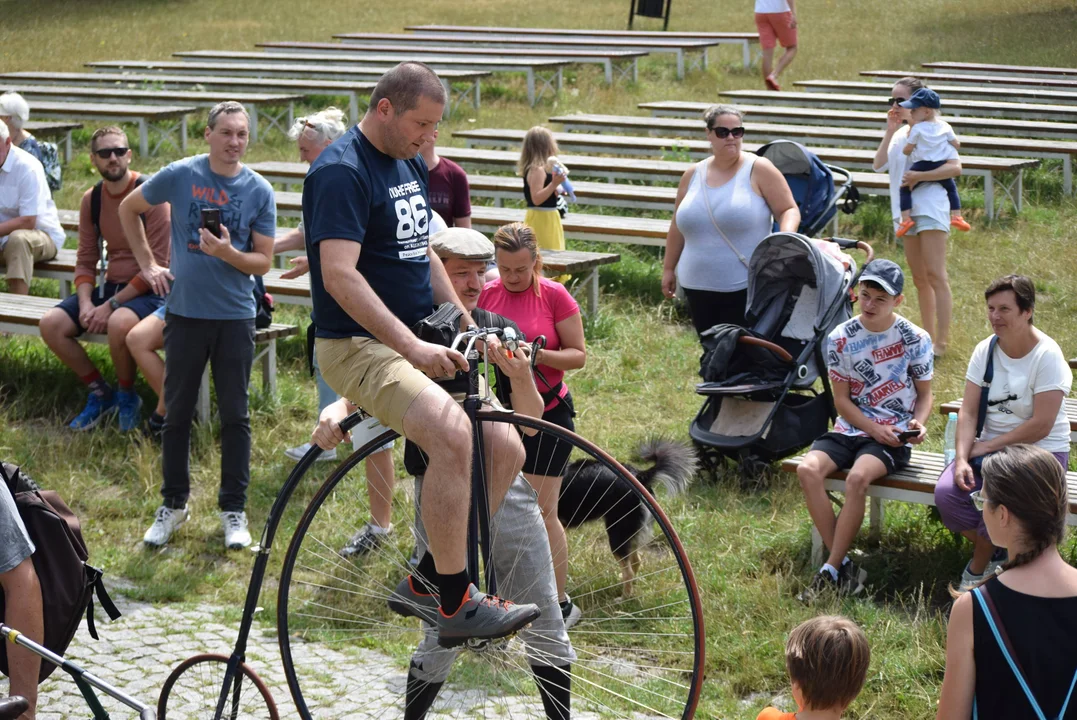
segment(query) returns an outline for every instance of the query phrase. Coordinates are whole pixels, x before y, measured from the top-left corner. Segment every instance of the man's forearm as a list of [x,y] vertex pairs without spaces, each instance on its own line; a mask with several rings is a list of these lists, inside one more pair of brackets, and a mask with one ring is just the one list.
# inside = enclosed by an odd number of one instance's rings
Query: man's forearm
[[272,262],[271,258],[262,253],[256,251],[248,252],[242,252],[229,245],[218,258],[226,262],[245,274],[258,275],[265,275],[271,267]]
[[326,290],[348,315],[374,336],[378,340],[404,357],[416,339],[412,332],[389,310],[356,268],[345,268],[324,273]]
[[117,212],[125,236],[128,240],[129,246],[141,270],[145,270],[153,265],[155,261],[142,223],[137,213],[132,212],[121,203]]
[[305,243],[304,234],[297,229],[293,229],[285,235],[275,240],[273,250],[274,254],[304,249]]
[[5,237],[18,230],[33,230],[36,225],[36,216],[20,216],[0,223],[0,237]]

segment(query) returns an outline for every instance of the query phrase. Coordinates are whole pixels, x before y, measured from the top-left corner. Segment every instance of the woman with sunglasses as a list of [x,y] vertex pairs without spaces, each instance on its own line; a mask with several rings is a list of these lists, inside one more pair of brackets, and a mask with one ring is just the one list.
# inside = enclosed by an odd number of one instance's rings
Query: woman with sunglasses
[[981,509],[993,543],[1008,549],[1010,558],[1000,575],[991,577],[973,592],[959,596],[952,607],[947,634],[946,665],[936,719],[973,718],[978,720],[1077,719],[1077,570],[1065,563],[1057,549],[1064,537],[1069,504],[1065,472],[1049,451],[1028,444],[1011,445],[986,459],[983,465],[984,485],[973,497]]
[[[994,557],[995,550],[982,514],[973,505],[968,494],[982,485],[979,466],[986,456],[1017,443],[1033,444],[1053,455],[1062,469],[1068,466],[1070,443],[1069,424],[1063,402],[1071,389],[1073,375],[1058,343],[1034,326],[1035,288],[1030,278],[1013,274],[993,281],[985,291],[988,318],[994,335],[980,342],[973,352],[966,375],[966,384],[958,421],[955,461],[943,471],[935,487],[935,501],[944,524],[953,532],[960,533],[974,543],[974,554],[963,573],[959,589],[962,593],[994,574],[1004,559],[1001,551]],[[977,433],[983,391],[988,393],[982,432]],[[992,368],[990,380],[986,377],[989,360]]]
[[674,215],[666,240],[662,287],[665,297],[673,298],[678,284],[684,291],[695,329],[699,334],[717,324],[745,325],[748,260],[756,247],[771,233],[776,218],[781,231],[796,232],[800,223],[800,213],[784,177],[770,161],[742,150],[744,132],[743,113],[732,105],[714,105],[703,114],[713,154],[685,172],[679,184]]
[[874,158],[873,167],[876,172],[889,172],[891,210],[896,233],[901,222],[900,189],[904,184],[913,189],[911,219],[915,222],[902,238],[906,258],[918,296],[921,315],[921,326],[931,335],[935,356],[942,356],[947,348],[952,314],[952,296],[946,269],[947,240],[950,232],[950,204],[943,186],[933,182],[961,176],[961,162],[954,158],[931,172],[906,170],[908,157],[904,152],[909,136],[910,110],[900,107],[899,103],[909,100],[914,92],[927,86],[918,78],[907,77],[899,80],[892,87],[885,133]]

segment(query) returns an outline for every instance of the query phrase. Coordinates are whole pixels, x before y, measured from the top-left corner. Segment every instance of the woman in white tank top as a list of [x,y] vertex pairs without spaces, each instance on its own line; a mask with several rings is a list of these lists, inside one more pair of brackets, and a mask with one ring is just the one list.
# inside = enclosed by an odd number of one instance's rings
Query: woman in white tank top
[[777,219],[781,231],[796,232],[800,223],[800,213],[784,177],[769,160],[742,151],[743,113],[731,105],[715,105],[703,113],[713,154],[684,173],[679,185],[674,216],[667,235],[662,285],[665,296],[673,297],[678,283],[684,291],[695,328],[699,334],[717,324],[745,325],[747,264],[753,251],[772,230],[773,218]]

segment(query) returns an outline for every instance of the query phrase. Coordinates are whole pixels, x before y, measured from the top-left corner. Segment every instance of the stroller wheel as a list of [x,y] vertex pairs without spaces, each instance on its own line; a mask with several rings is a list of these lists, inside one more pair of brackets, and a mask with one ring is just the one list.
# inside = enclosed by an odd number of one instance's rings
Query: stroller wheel
[[724,464],[722,455],[713,448],[697,442],[694,443],[701,470],[709,476],[712,483],[717,483],[720,471]]
[[757,490],[768,486],[773,472],[770,464],[753,455],[746,455],[741,457],[739,465],[741,488],[745,489]]

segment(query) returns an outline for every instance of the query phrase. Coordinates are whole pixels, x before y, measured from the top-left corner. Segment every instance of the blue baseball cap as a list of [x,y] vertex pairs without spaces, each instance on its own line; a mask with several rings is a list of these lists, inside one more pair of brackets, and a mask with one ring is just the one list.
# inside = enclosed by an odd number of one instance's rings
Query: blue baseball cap
[[899,103],[901,107],[912,110],[921,107],[926,107],[938,110],[941,106],[941,102],[938,94],[929,88],[922,88],[914,92],[909,100]]
[[888,294],[895,297],[902,294],[904,283],[904,276],[901,267],[893,261],[885,259],[874,259],[865,266],[859,279],[860,284],[869,281],[874,282],[884,289]]

